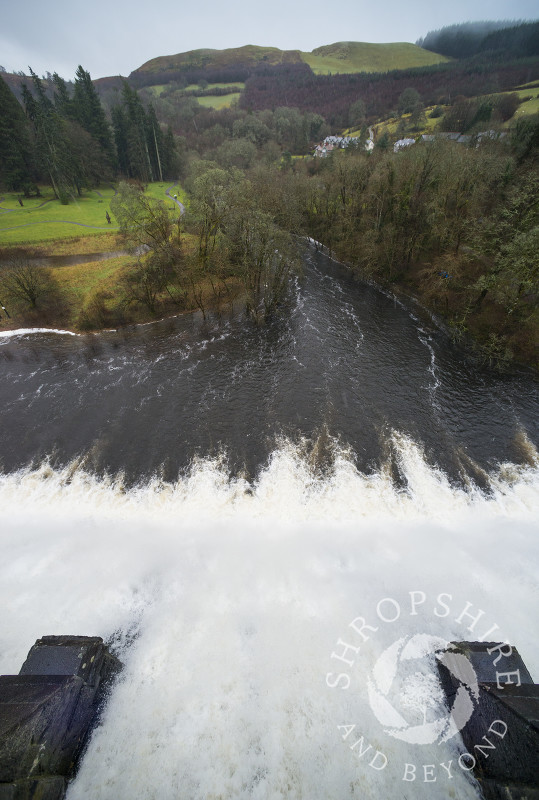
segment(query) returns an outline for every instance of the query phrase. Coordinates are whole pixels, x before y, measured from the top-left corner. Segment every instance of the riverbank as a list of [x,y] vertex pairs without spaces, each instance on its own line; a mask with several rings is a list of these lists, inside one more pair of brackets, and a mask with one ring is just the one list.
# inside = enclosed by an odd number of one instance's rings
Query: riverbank
[[400,292],[413,297],[443,322],[445,329],[453,340],[460,343],[471,353],[495,367],[503,369],[516,365],[539,371],[539,314],[535,297],[530,296],[527,302],[521,304],[520,312],[509,313],[492,292],[476,290],[472,300],[470,286],[476,276],[479,283],[480,270],[475,268],[482,257],[469,253],[463,253],[461,257],[452,259],[446,270],[442,264],[424,261],[415,264],[395,285]]
[[508,313],[492,293],[476,291],[471,300],[471,285],[480,274],[475,265],[482,257],[469,253],[463,253],[461,257],[451,259],[451,263],[426,261],[416,263],[389,285],[394,291],[419,303],[436,319],[437,323],[453,341],[458,343],[475,358],[504,371],[518,365],[539,372],[539,315],[535,301],[531,296],[527,309],[529,313]]
[[[25,248],[11,247],[0,250],[0,261],[13,256],[25,256],[48,265],[45,269],[54,282],[56,290],[52,302],[41,304],[36,308],[8,307],[9,316],[0,311],[0,332],[33,329],[67,330],[73,333],[96,332],[130,325],[145,324],[197,311],[204,313],[232,307],[244,301],[244,287],[236,277],[218,281],[213,275],[196,276],[196,280],[187,280],[183,287],[178,286],[175,294],[165,290],[159,294],[153,311],[140,303],[126,302],[124,281],[134,263],[133,256],[121,251],[122,238],[116,233],[47,242],[31,251]],[[501,347],[500,330],[492,338],[489,331],[489,315],[492,302],[484,303],[481,313],[468,313],[466,328],[455,323],[455,298],[450,295],[459,293],[451,275],[444,276],[430,264],[417,264],[400,279],[386,283],[363,273],[355,264],[342,260],[343,264],[361,278],[415,306],[417,310],[463,348],[468,356],[502,370],[516,366],[538,371],[537,350],[531,337],[515,336],[511,341],[516,350],[511,353]],[[94,252],[96,245],[112,249],[99,253]],[[310,240],[328,255],[328,247]],[[189,248],[189,234],[183,234]]]
[[[493,299],[484,297],[475,308],[461,299],[466,289],[457,270],[455,276],[429,262],[418,262],[390,281],[386,280],[378,273],[367,272],[336,249],[331,250],[321,242],[309,238],[310,242],[318,249],[342,264],[360,279],[415,306],[418,312],[435,325],[454,343],[462,347],[467,356],[477,361],[504,371],[514,368],[523,368],[531,371],[536,376],[539,371],[539,314],[536,307],[526,326],[515,318],[515,326],[507,325],[507,315],[503,314]],[[482,259],[469,251],[462,254],[467,266],[472,262]]]
[[[40,282],[39,294],[34,307],[26,298],[0,297],[4,310],[0,310],[0,331],[34,328],[67,329],[75,333],[96,331],[129,325],[145,323],[198,310],[204,313],[232,306],[241,299],[243,288],[238,279],[227,278],[221,281],[214,276],[193,273],[186,269],[178,282],[157,292],[151,300],[151,308],[142,297],[136,298],[129,290],[129,278],[138,263],[136,257],[123,250],[123,241],[117,233],[111,233],[46,242],[34,248],[15,246],[0,249],[0,263],[14,264],[26,271],[31,279]],[[195,244],[186,233],[182,238],[187,256]],[[96,247],[105,249],[96,253]]]

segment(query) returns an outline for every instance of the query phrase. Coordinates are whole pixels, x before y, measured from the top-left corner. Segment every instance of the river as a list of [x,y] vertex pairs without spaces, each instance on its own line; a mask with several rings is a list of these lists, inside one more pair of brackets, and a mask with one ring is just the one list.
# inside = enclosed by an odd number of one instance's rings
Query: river
[[[460,740],[408,744],[379,722],[370,690],[380,675],[379,659],[395,641],[472,639],[492,628],[494,640],[514,642],[536,680],[539,675],[539,647],[533,634],[537,592],[539,481],[538,386],[529,374],[502,376],[470,362],[416,309],[353,278],[340,266],[311,249],[285,314],[263,328],[249,324],[239,312],[208,316],[191,315],[115,332],[80,337],[54,331],[0,337],[2,395],[0,507],[3,513],[0,597],[3,609],[0,672],[17,672],[32,642],[42,634],[69,633],[104,636],[126,665],[67,798],[171,798],[413,798],[478,797],[472,776],[458,764]],[[446,713],[436,684],[433,655],[417,651],[411,660],[401,656],[395,680],[383,690],[410,726]],[[356,646],[347,689],[336,682],[339,638]],[[367,640],[350,641],[350,622],[360,615],[375,629]],[[421,764],[436,764],[438,783],[423,782]],[[417,781],[402,780],[409,763],[417,765]],[[362,734],[372,750],[349,747]],[[439,764],[453,762],[451,779]]]

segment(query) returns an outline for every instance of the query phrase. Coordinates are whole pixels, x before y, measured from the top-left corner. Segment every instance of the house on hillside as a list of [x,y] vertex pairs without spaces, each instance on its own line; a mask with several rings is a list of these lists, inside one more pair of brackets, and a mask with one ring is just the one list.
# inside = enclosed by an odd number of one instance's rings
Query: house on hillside
[[395,153],[404,148],[415,144],[415,139],[411,138],[405,138],[398,140],[394,143],[393,150]]
[[344,136],[346,137],[334,136],[327,136],[315,149],[314,156],[323,157],[327,156],[327,154],[335,149],[340,149],[348,147],[352,143],[354,144],[358,142],[358,137]]
[[482,142],[486,140],[496,140],[504,138],[508,134],[505,132],[498,132],[493,130],[489,130],[472,135],[455,132],[438,132],[435,134],[422,134],[420,139],[404,138],[395,142],[393,147],[394,153],[417,142],[415,141],[427,143],[432,142],[439,138],[458,143],[468,145],[475,144],[477,147]]

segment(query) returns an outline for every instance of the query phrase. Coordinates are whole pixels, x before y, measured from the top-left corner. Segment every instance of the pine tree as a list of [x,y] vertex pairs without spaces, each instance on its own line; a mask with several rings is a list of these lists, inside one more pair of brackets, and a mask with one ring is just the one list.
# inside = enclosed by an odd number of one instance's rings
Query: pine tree
[[168,126],[167,131],[163,138],[162,159],[162,167],[165,178],[177,179],[180,170],[179,166],[179,162],[174,135],[172,129]]
[[117,155],[117,161],[120,173],[127,177],[133,177],[130,170],[128,147],[128,135],[127,137],[128,126],[127,115],[121,105],[115,105],[111,111],[112,121],[114,137]]
[[150,155],[151,162],[154,175],[162,182],[163,180],[163,162],[164,140],[163,134],[156,116],[154,107],[150,104],[147,114],[147,128],[148,148]]
[[69,196],[76,192],[80,194],[80,183],[77,179],[77,166],[70,145],[65,122],[46,95],[42,82],[30,68],[35,94],[35,98],[23,84],[23,99],[25,104],[27,116],[31,122],[34,132],[36,151],[36,160],[48,178],[55,194],[63,202],[68,202]]
[[54,106],[56,110],[62,117],[70,119],[75,119],[75,110],[73,101],[70,96],[65,80],[55,73],[53,75],[53,81],[55,86],[54,97]]
[[114,151],[109,129],[89,75],[79,66],[74,96],[71,97],[66,82],[56,73],[53,78],[55,89],[53,103],[48,97],[42,82],[32,70],[33,94],[23,85],[23,97],[27,116],[31,123],[35,145],[36,160],[43,179],[51,184],[56,196],[63,202],[68,202],[69,196],[81,195],[83,187],[91,187],[111,177]]
[[22,191],[28,192],[34,182],[31,147],[28,124],[23,111],[17,100],[4,80],[0,76],[0,185],[7,190]]
[[148,145],[148,124],[145,111],[137,92],[129,87],[128,83],[124,81],[122,92],[123,104],[127,119],[127,129],[126,134],[129,165],[129,174],[144,182],[153,181],[153,174]]
[[114,164],[115,158],[113,142],[109,125],[89,72],[85,71],[80,64],[76,72],[73,103],[75,111],[75,119],[99,144],[110,163]]

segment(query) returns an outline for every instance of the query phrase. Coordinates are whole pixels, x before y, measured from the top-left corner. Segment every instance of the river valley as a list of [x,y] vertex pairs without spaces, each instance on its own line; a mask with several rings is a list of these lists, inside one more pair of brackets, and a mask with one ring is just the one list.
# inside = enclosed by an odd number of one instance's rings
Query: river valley
[[[539,485],[539,390],[526,372],[503,376],[467,360],[428,319],[399,300],[351,277],[344,269],[312,248],[284,315],[263,327],[252,326],[239,312],[211,316],[187,315],[153,324],[83,336],[63,332],[11,333],[0,337],[2,396],[0,493],[2,514],[0,673],[17,672],[29,647],[40,635],[66,633],[104,636],[125,666],[67,797],[71,800],[255,798],[320,800],[354,798],[477,798],[477,788],[469,771],[459,767],[459,737],[420,743],[391,734],[375,713],[369,687],[380,673],[380,658],[395,641],[472,639],[491,629],[493,640],[515,643],[535,680],[539,679],[539,650],[534,633],[537,593]],[[445,715],[431,655],[418,648],[416,658],[400,661],[392,682],[385,671],[385,695],[410,726]],[[350,639],[350,623],[360,615],[373,629],[367,641]],[[339,639],[357,647],[347,665],[337,658]],[[436,783],[422,781],[421,764],[436,764]],[[404,778],[410,762],[419,768],[413,784]],[[349,686],[333,685],[339,673],[350,676]],[[362,735],[372,750],[351,747]],[[463,609],[480,614],[475,624]]]

